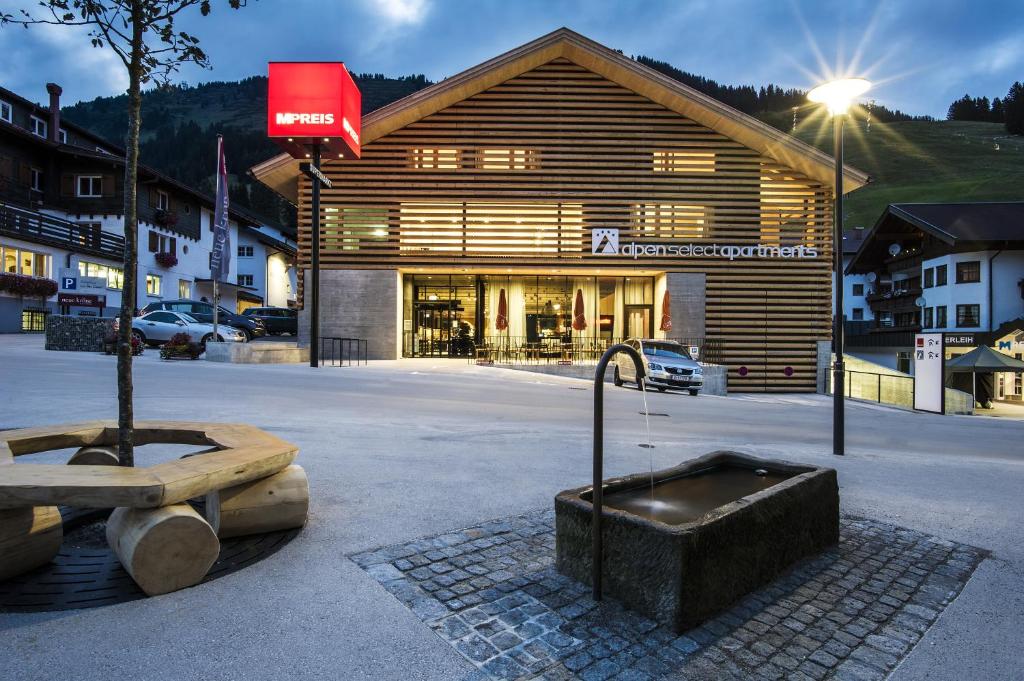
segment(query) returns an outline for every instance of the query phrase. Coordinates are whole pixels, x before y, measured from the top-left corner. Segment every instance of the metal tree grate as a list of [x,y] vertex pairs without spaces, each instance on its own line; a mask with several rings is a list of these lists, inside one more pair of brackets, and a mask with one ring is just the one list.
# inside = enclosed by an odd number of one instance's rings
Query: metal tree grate
[[[0,583],[0,612],[26,612],[57,611],[97,607],[147,598],[108,547],[84,548],[69,546],[68,538],[77,528],[103,519],[111,510],[84,510],[62,508],[66,535],[61,551],[50,563],[30,572]],[[220,554],[202,582],[207,582],[240,570],[274,554],[295,537],[301,528],[292,529],[221,540]]]

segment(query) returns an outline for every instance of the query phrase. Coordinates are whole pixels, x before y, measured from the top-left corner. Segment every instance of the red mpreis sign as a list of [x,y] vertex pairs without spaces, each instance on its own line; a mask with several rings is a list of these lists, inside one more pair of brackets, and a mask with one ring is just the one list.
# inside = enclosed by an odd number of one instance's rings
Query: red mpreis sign
[[319,143],[325,158],[341,156],[345,158],[358,158],[360,154],[361,110],[361,93],[342,62],[270,62],[269,67],[267,134],[289,153],[297,158],[305,158],[314,143]]

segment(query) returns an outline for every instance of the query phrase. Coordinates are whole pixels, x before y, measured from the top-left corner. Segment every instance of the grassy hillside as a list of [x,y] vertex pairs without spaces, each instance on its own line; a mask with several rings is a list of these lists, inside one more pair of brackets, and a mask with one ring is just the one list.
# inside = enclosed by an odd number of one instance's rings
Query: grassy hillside
[[[845,159],[847,163],[870,174],[873,182],[849,195],[845,207],[846,225],[870,227],[889,203],[1006,200],[1024,200],[1024,137],[1007,135],[1001,124],[957,121],[908,121],[885,123],[872,122],[870,131],[866,131],[864,121],[857,121],[847,125],[845,139]],[[797,136],[831,154],[832,142],[830,129],[798,128]]]

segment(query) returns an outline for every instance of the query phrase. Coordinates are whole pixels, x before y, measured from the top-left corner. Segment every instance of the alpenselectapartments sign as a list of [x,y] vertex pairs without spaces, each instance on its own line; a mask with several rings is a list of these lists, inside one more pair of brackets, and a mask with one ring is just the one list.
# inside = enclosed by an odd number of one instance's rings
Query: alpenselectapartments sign
[[745,245],[710,243],[671,242],[655,243],[633,241],[620,244],[619,230],[615,228],[593,228],[592,233],[592,254],[604,256],[626,256],[634,259],[663,257],[678,258],[720,258],[730,260],[764,258],[793,259],[815,259],[820,253],[816,247],[803,245],[786,246],[761,244],[757,245]]

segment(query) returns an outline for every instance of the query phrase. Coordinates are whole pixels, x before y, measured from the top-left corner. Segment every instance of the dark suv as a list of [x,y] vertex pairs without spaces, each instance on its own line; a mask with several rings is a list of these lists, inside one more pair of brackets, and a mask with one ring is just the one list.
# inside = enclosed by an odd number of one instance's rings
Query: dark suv
[[253,307],[243,310],[243,316],[255,318],[263,322],[269,335],[280,335],[286,333],[296,336],[298,331],[297,318],[297,310],[279,307]]
[[[163,300],[147,304],[141,311],[140,315],[159,310],[164,310],[188,314],[200,322],[213,323],[213,305],[207,302],[182,299],[176,300]],[[229,311],[220,305],[219,309],[218,322],[238,329],[244,333],[247,341],[266,335],[267,331],[263,323],[259,318],[243,316]]]

